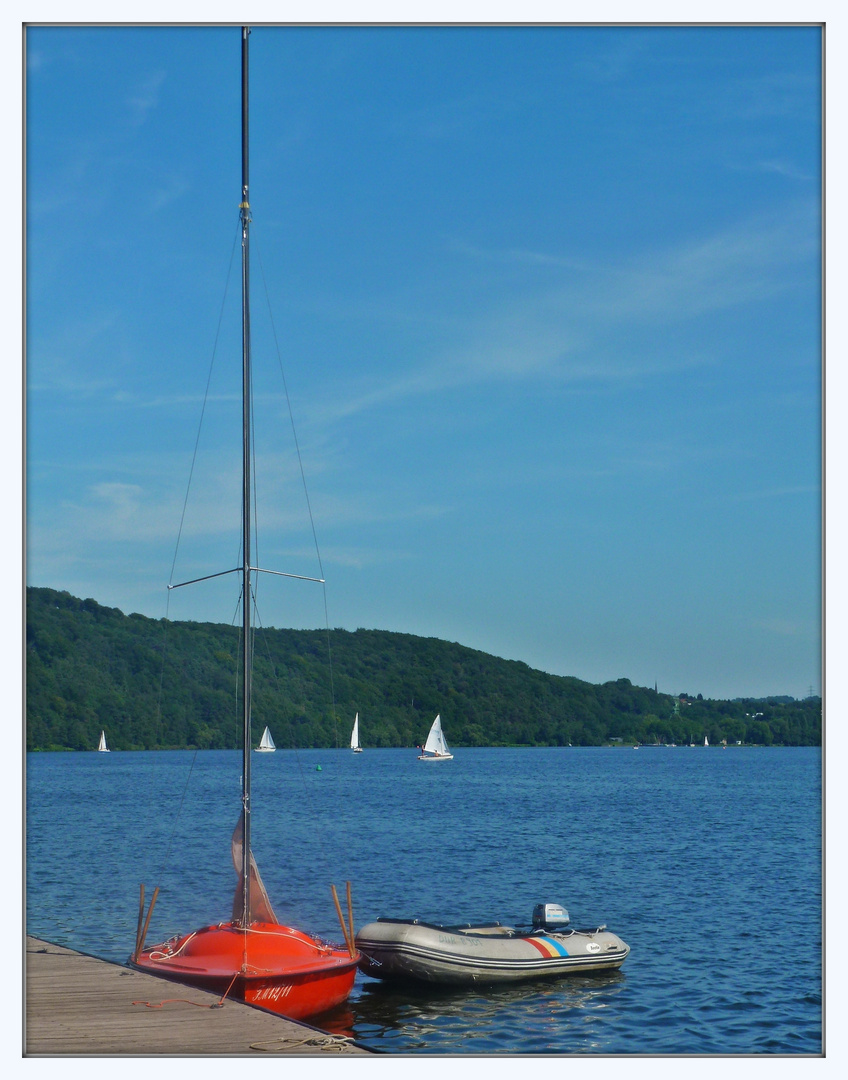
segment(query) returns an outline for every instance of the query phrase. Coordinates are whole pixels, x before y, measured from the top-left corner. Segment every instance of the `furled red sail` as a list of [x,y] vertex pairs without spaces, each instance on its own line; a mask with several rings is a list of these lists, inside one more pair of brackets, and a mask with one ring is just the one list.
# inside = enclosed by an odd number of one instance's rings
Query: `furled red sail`
[[[250,909],[248,923],[261,922],[276,924],[278,922],[251,851],[249,860],[250,872]],[[244,816],[242,812],[233,834],[231,845],[233,863],[239,877],[233,904],[233,922],[242,923],[243,907],[243,886],[242,857],[244,829]]]

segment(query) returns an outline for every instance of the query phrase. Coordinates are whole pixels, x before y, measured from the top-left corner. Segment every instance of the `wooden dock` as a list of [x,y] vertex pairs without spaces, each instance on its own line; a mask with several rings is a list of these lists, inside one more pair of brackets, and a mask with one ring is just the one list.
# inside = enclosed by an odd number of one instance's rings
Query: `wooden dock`
[[371,1052],[350,1040],[236,1001],[226,1000],[220,1007],[218,995],[187,987],[27,936],[24,1056],[229,1056],[268,1055],[323,1057],[367,1055]]

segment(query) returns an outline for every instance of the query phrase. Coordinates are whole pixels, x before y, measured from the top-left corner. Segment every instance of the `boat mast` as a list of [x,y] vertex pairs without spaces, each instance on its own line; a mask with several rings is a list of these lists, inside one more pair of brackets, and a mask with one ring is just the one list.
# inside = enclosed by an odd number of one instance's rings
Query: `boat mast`
[[244,929],[250,925],[250,874],[251,714],[252,666],[251,573],[250,565],[251,543],[251,502],[250,498],[251,476],[250,449],[251,420],[250,334],[249,285],[249,224],[250,220],[248,178],[248,49],[249,27],[243,26],[242,31],[242,187],[240,209],[242,233],[242,290],[243,446],[242,534],[243,640],[242,663],[243,705],[243,734],[242,809],[243,824],[242,855],[243,899],[241,925]]

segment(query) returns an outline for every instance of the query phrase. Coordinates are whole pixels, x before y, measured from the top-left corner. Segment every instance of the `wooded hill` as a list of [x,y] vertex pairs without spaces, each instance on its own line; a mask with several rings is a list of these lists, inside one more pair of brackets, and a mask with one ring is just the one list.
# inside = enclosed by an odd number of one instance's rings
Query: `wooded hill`
[[[358,710],[365,747],[410,747],[423,743],[434,715],[441,714],[450,746],[585,745],[697,741],[794,745],[821,744],[821,702],[820,698],[717,701],[665,694],[631,684],[626,678],[597,685],[572,677],[555,676],[444,640],[376,630],[306,631],[267,628],[256,636],[253,718],[256,741],[267,723],[279,748],[347,746],[354,715]],[[104,728],[111,750],[237,748],[241,739],[237,694],[240,629],[226,625],[149,619],[46,588],[27,588],[26,708],[28,750],[92,750]]]

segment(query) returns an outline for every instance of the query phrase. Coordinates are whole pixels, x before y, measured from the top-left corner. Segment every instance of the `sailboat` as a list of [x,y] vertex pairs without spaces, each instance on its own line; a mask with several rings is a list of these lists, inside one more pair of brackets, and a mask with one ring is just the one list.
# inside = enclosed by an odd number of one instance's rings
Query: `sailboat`
[[102,729],[99,742],[97,749],[100,752],[110,752],[108,747],[106,743],[105,733]]
[[452,760],[453,758],[443,733],[439,714],[435,719],[430,729],[428,736],[418,760],[432,761],[447,760]]
[[298,1019],[320,1014],[346,1001],[352,989],[360,956],[355,945],[348,883],[349,930],[345,925],[334,887],[333,895],[347,946],[344,950],[292,927],[279,924],[251,853],[251,729],[253,581],[261,571],[251,557],[256,555],[251,540],[251,454],[252,440],[249,293],[248,113],[248,28],[243,26],[241,52],[242,124],[242,185],[239,209],[242,257],[242,565],[233,572],[241,576],[242,614],[241,682],[242,698],[242,742],[241,813],[232,838],[231,851],[238,878],[231,920],[204,927],[145,949],[144,942],[158,888],[144,919],[144,889],[142,885],[136,945],[129,964],[139,970],[244,1001]]
[[274,752],[276,747],[268,727],[266,725],[258,747],[256,748],[256,752]]
[[704,741],[704,747],[708,747],[709,745],[708,739],[706,735],[705,734]]
[[359,739],[359,726],[358,711],[355,717],[350,743],[351,750],[355,753],[362,753],[362,748]]

